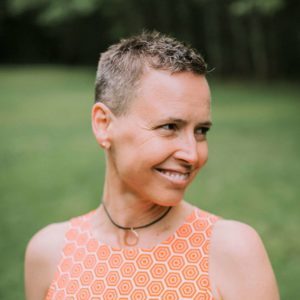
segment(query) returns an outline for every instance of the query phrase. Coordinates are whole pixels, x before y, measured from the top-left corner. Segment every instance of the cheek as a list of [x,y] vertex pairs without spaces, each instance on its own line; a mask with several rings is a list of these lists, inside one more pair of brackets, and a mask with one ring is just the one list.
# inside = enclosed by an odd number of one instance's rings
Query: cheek
[[199,161],[200,167],[201,167],[206,164],[206,163],[208,159],[208,144],[209,143],[205,142],[203,143],[202,143],[199,149]]
[[159,158],[159,153],[161,156],[162,148],[159,144],[154,142],[154,140],[150,138],[146,139],[138,135],[125,134],[117,140],[112,146],[112,154],[114,162],[119,174],[122,174],[126,176],[128,172],[132,174],[142,171],[147,167],[152,167],[152,165],[156,163]]

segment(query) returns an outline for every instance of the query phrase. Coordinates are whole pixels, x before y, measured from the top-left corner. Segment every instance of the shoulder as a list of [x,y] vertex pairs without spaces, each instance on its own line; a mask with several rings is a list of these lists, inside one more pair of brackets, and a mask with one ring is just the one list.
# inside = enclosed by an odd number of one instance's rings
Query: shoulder
[[47,226],[39,231],[32,237],[27,246],[26,252],[25,259],[33,259],[35,262],[39,260],[43,261],[46,259],[48,262],[50,258],[53,259],[59,254],[62,248],[64,243],[65,235],[69,227],[69,222],[64,222],[62,223],[57,223],[51,224]]
[[60,260],[62,248],[63,248],[64,244],[65,235],[69,227],[68,221],[63,223],[58,223],[49,225],[38,232],[32,237],[27,246],[25,257],[25,283],[26,297],[31,300],[44,298],[46,293],[53,278],[58,264]]
[[223,220],[219,220],[214,227],[211,243],[211,275],[212,281],[223,298],[227,299],[268,299],[272,300],[279,299],[275,277],[267,254],[263,244],[257,232],[251,226],[235,221]]
[[253,247],[257,250],[261,250],[262,244],[260,237],[254,229],[248,225],[240,222],[220,219],[216,222],[214,226],[213,237],[213,242],[218,246],[218,244],[222,244],[223,247],[217,247],[218,252],[223,252],[229,254],[234,254],[234,257],[239,256],[248,255],[249,249],[250,244],[253,252]]

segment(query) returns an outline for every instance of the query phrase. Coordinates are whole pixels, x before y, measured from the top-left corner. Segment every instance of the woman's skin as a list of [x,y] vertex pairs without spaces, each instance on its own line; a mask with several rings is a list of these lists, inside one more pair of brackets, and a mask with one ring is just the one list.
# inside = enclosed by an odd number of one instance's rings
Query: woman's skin
[[[211,125],[210,104],[210,91],[205,77],[188,72],[174,73],[149,69],[143,76],[135,98],[131,101],[129,109],[124,115],[117,117],[102,103],[95,103],[92,112],[92,128],[97,141],[106,153],[106,170],[104,186],[103,199],[114,221],[123,226],[137,226],[149,223],[162,214],[169,206],[173,207],[166,217],[154,225],[138,231],[139,235],[138,247],[149,248],[163,241],[177,229],[191,213],[194,207],[184,201],[184,192],[208,159],[208,148],[206,134]],[[210,278],[215,299],[272,300],[279,299],[276,283],[272,269],[262,243],[256,232],[250,226],[234,221],[219,220],[215,225],[212,238],[210,258]],[[25,279],[27,300],[43,299],[52,280],[59,261],[64,241],[64,235],[67,229],[67,222],[48,226],[35,235],[28,245],[25,263]],[[125,247],[125,232],[117,228],[110,222],[101,204],[92,218],[92,229],[94,237],[114,247]]]

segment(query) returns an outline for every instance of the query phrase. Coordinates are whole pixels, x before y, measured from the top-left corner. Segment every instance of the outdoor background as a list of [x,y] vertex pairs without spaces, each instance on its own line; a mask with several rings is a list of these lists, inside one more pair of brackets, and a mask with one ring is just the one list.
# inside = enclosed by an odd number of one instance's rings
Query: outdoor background
[[248,223],[258,231],[264,242],[274,268],[283,300],[298,299],[300,294],[300,202],[300,166],[299,162],[300,144],[300,87],[299,83],[300,67],[300,0],[66,0],[2,0],[0,6],[0,237],[0,299],[10,300],[23,299],[23,261],[26,244],[36,231],[50,223],[62,221],[96,208],[101,198],[104,169],[104,158],[91,133],[90,112],[94,97],[94,80],[99,53],[122,37],[153,29],[172,35],[191,44],[203,54],[212,72],[208,76],[213,96],[213,128],[209,134],[210,158],[208,164],[187,193],[186,199],[204,209],[224,217]]

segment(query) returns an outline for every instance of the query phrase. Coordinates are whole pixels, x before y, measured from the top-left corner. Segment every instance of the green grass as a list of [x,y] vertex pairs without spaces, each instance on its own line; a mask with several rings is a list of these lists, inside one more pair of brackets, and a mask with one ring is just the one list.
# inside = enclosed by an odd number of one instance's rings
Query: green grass
[[[1,249],[0,299],[23,299],[23,259],[26,243],[37,230],[49,223],[64,220],[91,210],[97,206],[101,197],[104,165],[104,159],[93,138],[90,127],[90,110],[93,99],[94,69],[46,67],[0,68],[0,168],[0,219]],[[209,162],[187,193],[186,198],[201,207],[226,218],[231,218],[251,224],[261,235],[268,251],[278,280],[283,300],[296,299],[300,293],[300,287],[296,279],[300,277],[299,201],[300,189],[299,181],[300,125],[300,88],[293,84],[286,83],[260,84],[249,82],[230,82],[212,81],[213,105],[213,128],[209,135],[210,153]]]

